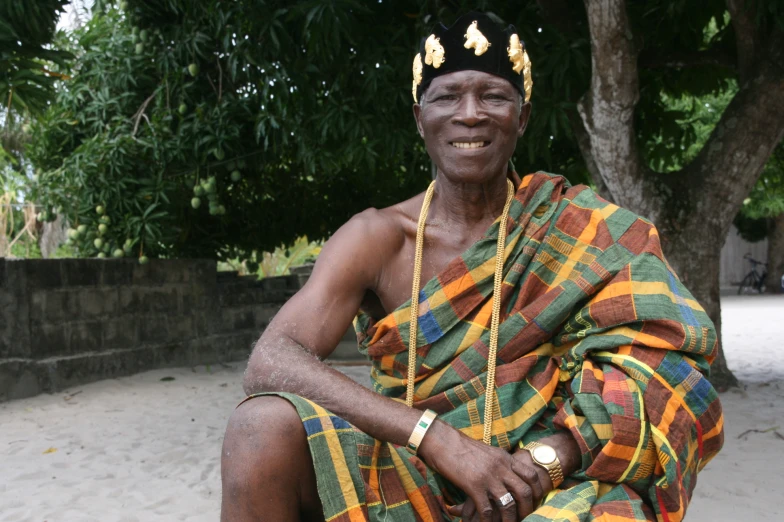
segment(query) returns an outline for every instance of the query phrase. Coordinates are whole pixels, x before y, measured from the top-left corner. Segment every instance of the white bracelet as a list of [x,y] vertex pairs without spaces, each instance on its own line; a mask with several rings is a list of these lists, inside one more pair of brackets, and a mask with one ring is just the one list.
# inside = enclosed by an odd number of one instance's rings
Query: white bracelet
[[416,455],[419,447],[426,433],[438,415],[433,411],[428,409],[422,414],[413,431],[406,446],[406,448],[411,454]]

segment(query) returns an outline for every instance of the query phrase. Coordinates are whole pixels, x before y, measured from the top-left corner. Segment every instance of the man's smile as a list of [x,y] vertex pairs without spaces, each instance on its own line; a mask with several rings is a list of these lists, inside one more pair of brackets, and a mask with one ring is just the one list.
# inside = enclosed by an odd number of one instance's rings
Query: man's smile
[[465,149],[471,149],[482,148],[488,145],[491,142],[483,141],[478,141],[476,142],[449,142],[453,147]]
[[476,149],[483,148],[487,146],[492,142],[485,137],[473,137],[466,136],[464,137],[459,137],[452,141],[449,141],[449,144],[453,147],[463,149]]

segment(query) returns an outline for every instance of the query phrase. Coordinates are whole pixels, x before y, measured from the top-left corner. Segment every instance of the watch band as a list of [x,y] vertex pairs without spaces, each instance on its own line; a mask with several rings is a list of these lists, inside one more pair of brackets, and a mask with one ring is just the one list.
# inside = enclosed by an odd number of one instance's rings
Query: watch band
[[437,415],[434,411],[428,409],[422,414],[413,431],[406,446],[406,448],[411,454],[416,455],[419,447],[427,431],[434,421]]
[[536,447],[545,446],[544,444],[534,441],[524,445],[521,440],[518,445],[529,452],[534,463],[544,468],[548,473],[551,479],[554,488],[556,488],[563,482],[564,478],[563,471],[556,453],[555,459],[551,464],[545,464],[537,460],[533,451]]

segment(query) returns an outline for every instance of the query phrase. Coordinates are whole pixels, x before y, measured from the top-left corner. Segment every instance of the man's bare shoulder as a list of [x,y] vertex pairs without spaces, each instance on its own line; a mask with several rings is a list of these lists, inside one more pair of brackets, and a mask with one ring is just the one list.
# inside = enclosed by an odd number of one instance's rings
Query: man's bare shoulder
[[388,207],[380,209],[371,207],[355,215],[337,231],[333,238],[343,245],[350,245],[363,249],[371,248],[378,254],[398,251],[402,247],[411,231],[415,231],[422,200],[425,195],[419,194],[412,198]]

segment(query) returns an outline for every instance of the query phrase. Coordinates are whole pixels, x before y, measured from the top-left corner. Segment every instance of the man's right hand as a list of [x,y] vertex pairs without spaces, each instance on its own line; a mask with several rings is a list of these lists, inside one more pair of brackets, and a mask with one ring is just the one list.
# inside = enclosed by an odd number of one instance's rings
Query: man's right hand
[[[464,504],[448,508],[451,515],[462,517],[464,522],[490,522],[496,520],[507,522],[519,522],[533,511],[547,492],[539,473],[533,464],[528,464],[502,449],[471,439],[445,423],[437,420],[428,431],[420,445],[419,456],[434,470],[464,492],[468,498]],[[497,500],[509,492],[515,500],[503,507]]]

